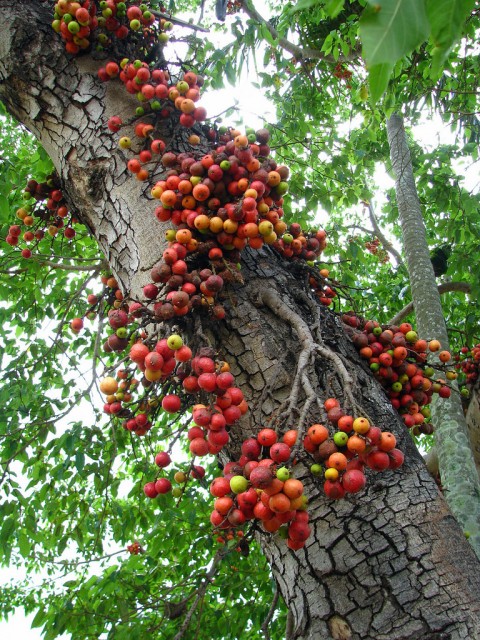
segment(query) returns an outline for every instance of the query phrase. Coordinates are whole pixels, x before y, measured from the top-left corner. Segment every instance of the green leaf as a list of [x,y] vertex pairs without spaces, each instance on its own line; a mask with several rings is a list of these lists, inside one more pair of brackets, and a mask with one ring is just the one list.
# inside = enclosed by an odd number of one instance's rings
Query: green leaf
[[20,552],[23,557],[28,557],[29,554],[31,549],[31,545],[29,540],[26,534],[22,532],[18,535],[18,545]]
[[[266,40],[270,45],[275,45],[276,41],[270,32],[267,26],[262,24],[260,27],[260,30],[262,38]],[[236,82],[236,77],[235,80]]]
[[370,101],[372,105],[375,105],[387,89],[388,84],[394,65],[389,63],[373,65],[369,70],[368,81],[369,79]]
[[8,517],[8,518],[4,520],[0,536],[0,540],[5,543],[8,542],[15,528],[15,521],[12,517]]
[[0,219],[4,220],[8,220],[10,212],[10,208],[9,205],[8,200],[5,195],[0,195]]
[[224,66],[223,68],[226,76],[230,84],[234,85],[236,81],[236,74],[231,61],[229,59]]
[[426,0],[426,10],[428,19],[430,24],[431,36],[434,46],[432,54],[433,60],[431,68],[433,77],[439,75],[442,70],[441,66],[453,45],[460,39],[463,24],[473,8],[475,4],[474,0]]
[[37,612],[34,618],[31,623],[31,628],[35,628],[42,627],[45,622],[47,618],[47,614],[45,609],[41,608],[37,611]]
[[83,452],[81,451],[77,451],[75,455],[75,465],[79,473],[81,473],[84,467],[85,463],[85,457]]
[[299,0],[295,6],[290,9],[291,14],[301,10],[308,9],[317,5],[321,5],[322,4],[320,0]]
[[368,0],[369,4],[373,5],[372,9],[366,9],[360,21],[360,34],[362,41],[364,57],[368,66],[372,66],[387,63],[393,64],[403,57],[428,38],[429,28],[424,2],[417,0]]
[[331,18],[335,18],[343,9],[346,0],[328,0],[325,6],[325,11]]

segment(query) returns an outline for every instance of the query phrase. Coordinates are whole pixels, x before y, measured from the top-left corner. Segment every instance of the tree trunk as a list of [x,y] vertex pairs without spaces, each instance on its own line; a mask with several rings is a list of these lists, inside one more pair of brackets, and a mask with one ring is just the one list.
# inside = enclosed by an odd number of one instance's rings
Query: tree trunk
[[[194,328],[188,316],[180,322],[183,331],[208,338],[230,363],[251,409],[233,431],[228,453],[232,460],[239,456],[239,443],[265,425],[301,428],[325,419],[323,400],[333,394],[351,414],[368,416],[374,424],[394,432],[407,460],[400,469],[379,474],[370,471],[366,491],[337,502],[325,499],[321,483],[308,473],[309,460],[299,452],[296,476],[305,480],[313,533],[304,549],[294,553],[276,536],[257,534],[290,613],[287,638],[351,640],[456,640],[480,637],[480,574],[478,561],[429,475],[405,428],[380,388],[361,361],[335,314],[318,305],[310,291],[306,266],[284,261],[270,248],[259,251],[245,250],[242,259],[244,284],[229,285],[226,320],[215,324],[204,318]],[[141,286],[149,280],[149,269],[162,255],[163,231],[146,202],[141,184],[127,178],[124,158],[104,125],[108,116],[131,112],[133,106],[113,84],[100,84],[95,75],[96,64],[88,58],[70,60],[51,30],[48,2],[0,0],[0,15],[5,26],[0,45],[0,95],[10,112],[36,134],[51,156],[63,180],[68,197],[101,246],[126,295],[141,299]]]
[[478,381],[471,390],[471,395],[466,414],[466,421],[471,445],[477,470],[480,476],[480,384]]
[[[402,230],[404,250],[408,267],[413,304],[420,336],[427,339],[437,338],[445,350],[449,349],[447,333],[439,294],[428,249],[423,218],[415,184],[409,150],[402,118],[393,114],[386,123],[392,164],[396,177],[396,192],[399,218]],[[450,398],[433,402],[432,416],[435,427],[435,435],[441,480],[449,506],[464,530],[469,532],[472,546],[480,558],[480,484],[469,440],[463,409],[457,387],[453,385],[454,389]]]

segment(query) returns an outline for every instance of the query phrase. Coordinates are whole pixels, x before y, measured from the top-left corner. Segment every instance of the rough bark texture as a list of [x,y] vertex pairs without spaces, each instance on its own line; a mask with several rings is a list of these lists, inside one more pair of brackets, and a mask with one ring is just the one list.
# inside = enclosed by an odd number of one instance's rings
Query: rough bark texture
[[[307,461],[300,456],[297,475],[304,478],[308,491],[313,534],[304,550],[292,553],[279,538],[259,534],[260,541],[291,614],[286,635],[288,639],[383,640],[464,640],[480,637],[480,574],[478,561],[452,516],[395,411],[358,357],[335,314],[321,307],[310,296],[307,273],[298,264],[286,263],[268,248],[258,252],[246,251],[243,260],[244,285],[231,285],[226,303],[228,319],[214,326],[206,319],[194,329],[188,317],[178,323],[200,339],[203,333],[230,362],[251,408],[239,428],[232,432],[231,456],[238,456],[238,442],[267,424],[286,428],[304,426],[324,419],[323,399],[334,394],[348,411],[368,416],[376,424],[395,433],[407,460],[400,470],[368,475],[368,488],[360,494],[335,503],[326,499],[320,482],[307,473]],[[0,95],[10,111],[40,138],[64,179],[69,199],[82,213],[127,293],[137,298],[151,266],[161,254],[163,233],[142,193],[142,187],[126,177],[123,155],[116,150],[114,141],[103,126],[107,117],[128,107],[112,85],[100,85],[94,75],[94,63],[68,60],[49,27],[50,16],[43,9],[51,3],[0,0],[0,18],[7,27],[0,43]]]
[[466,420],[471,446],[473,453],[478,473],[480,474],[480,383],[477,383],[471,392],[471,396],[466,415]]
[[[417,193],[409,151],[402,117],[393,114],[387,122],[387,130],[392,165],[396,176],[396,193],[399,218],[402,230],[404,250],[407,262],[412,296],[419,334],[426,339],[436,338],[440,341],[443,349],[449,350],[447,333],[439,293],[430,259],[421,207]],[[432,420],[435,426],[435,435],[441,479],[449,505],[464,530],[469,532],[472,545],[480,557],[480,483],[469,441],[468,433],[460,397],[454,384],[455,388],[450,398],[432,403]]]

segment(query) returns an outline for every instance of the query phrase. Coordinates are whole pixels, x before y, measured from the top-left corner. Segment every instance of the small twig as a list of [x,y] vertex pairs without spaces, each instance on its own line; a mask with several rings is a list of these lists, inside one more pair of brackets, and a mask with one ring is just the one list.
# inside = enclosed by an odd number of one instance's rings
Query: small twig
[[[321,51],[317,49],[307,48],[303,48],[280,36],[279,34],[269,21],[265,20],[258,12],[249,0],[242,1],[242,9],[251,19],[267,28],[273,39],[277,40],[279,46],[293,55],[298,62],[305,59],[322,60],[332,62],[336,62],[332,56],[326,55]],[[338,60],[342,61],[347,60],[347,57],[340,56]]]
[[[439,293],[442,294],[448,292],[461,292],[467,294],[471,292],[471,286],[469,283],[461,281],[453,281],[439,284],[437,288]],[[410,302],[391,319],[386,323],[390,325],[397,325],[407,316],[411,313],[414,308],[413,302]]]
[[26,450],[30,444],[38,439],[38,431],[34,436],[25,442],[20,449],[17,449],[14,454],[11,455],[10,458],[4,461],[0,461],[0,465],[5,467],[2,474],[0,478],[0,486],[2,485],[9,470],[10,464],[16,459],[17,455]]
[[80,287],[68,300],[65,306],[65,310],[62,316],[60,324],[52,341],[52,345],[51,349],[53,349],[57,343],[64,327],[67,321],[66,319],[75,299],[79,298],[82,293],[83,293],[94,276],[93,274],[84,281]]
[[98,272],[105,268],[104,263],[99,263],[91,265],[72,265],[68,264],[56,263],[52,261],[46,260],[37,260],[38,264],[41,266],[48,266],[54,269],[59,269],[67,271],[91,271]]
[[61,565],[66,568],[73,566],[77,566],[85,564],[89,564],[95,562],[99,562],[103,560],[108,559],[115,556],[125,552],[125,549],[120,549],[120,550],[98,557],[85,560],[78,561],[74,560],[63,560],[57,561],[51,560],[50,563],[56,565]]
[[224,547],[218,550],[213,560],[212,566],[206,574],[203,583],[199,588],[197,592],[197,595],[185,618],[179,631],[175,636],[173,640],[181,640],[190,623],[192,617],[200,602],[204,597],[209,585],[216,574],[218,572],[220,563],[229,551],[229,550],[226,544]]
[[279,591],[278,586],[276,586],[273,598],[269,610],[265,619],[262,623],[261,628],[266,640],[272,640],[268,631],[268,627],[272,619],[276,609],[278,603],[279,597]]
[[97,366],[97,360],[99,359],[100,343],[102,336],[104,315],[102,310],[98,317],[98,326],[95,338],[94,348],[94,352],[92,358],[92,379],[90,384],[87,390],[87,394],[89,392],[95,383],[97,376],[96,368]]
[[180,19],[158,11],[150,9],[150,12],[156,17],[161,19],[165,19],[177,25],[194,30],[204,32],[209,32],[209,29],[200,26],[195,24],[184,21]]
[[397,264],[397,267],[404,266],[404,263],[398,251],[394,248],[392,244],[386,237],[379,226],[378,222],[373,209],[371,202],[367,201],[363,201],[363,203],[368,209],[369,217],[375,234],[381,242],[384,249],[393,256]]

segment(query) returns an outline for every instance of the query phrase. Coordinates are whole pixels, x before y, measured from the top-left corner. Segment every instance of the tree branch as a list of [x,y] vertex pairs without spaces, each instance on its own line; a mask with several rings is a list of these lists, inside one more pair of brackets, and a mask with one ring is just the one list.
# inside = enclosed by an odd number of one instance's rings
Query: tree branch
[[206,574],[203,583],[199,588],[194,602],[189,610],[181,627],[177,634],[175,635],[174,640],[181,640],[190,623],[192,617],[198,605],[204,596],[213,578],[219,570],[219,566],[222,560],[229,551],[227,545],[226,545],[217,552],[213,560],[212,566]]
[[263,18],[254,7],[252,3],[248,0],[244,0],[242,4],[242,9],[251,19],[267,28],[273,38],[278,41],[279,46],[293,55],[297,61],[307,59],[324,60],[333,61],[333,57],[327,56],[319,50],[315,49],[299,47],[285,38],[281,37],[271,23]]
[[368,208],[369,217],[376,237],[378,237],[382,244],[383,248],[395,258],[397,268],[398,266],[404,266],[404,263],[398,251],[394,248],[392,244],[386,237],[383,233],[379,225],[372,206],[371,202],[367,201],[363,201],[364,205]]
[[175,17],[173,17],[165,13],[151,9],[150,12],[156,17],[161,19],[165,19],[174,24],[187,28],[198,31],[205,32],[209,32],[209,29],[200,26],[192,23],[187,22]]
[[272,602],[266,617],[261,626],[261,630],[265,636],[265,640],[272,640],[268,631],[268,627],[272,619],[276,609],[278,603],[279,597],[279,591],[278,587],[276,587]]
[[[471,286],[469,283],[460,281],[453,281],[439,284],[438,286],[438,290],[440,294],[448,292],[461,292],[467,294],[471,292]],[[391,325],[397,325],[415,308],[413,302],[410,302],[387,323]]]
[[58,263],[54,262],[50,260],[44,260],[42,259],[37,261],[40,266],[48,266],[54,269],[61,269],[67,271],[93,271],[97,272],[109,268],[108,264],[104,261],[95,264],[89,265],[74,265]]

